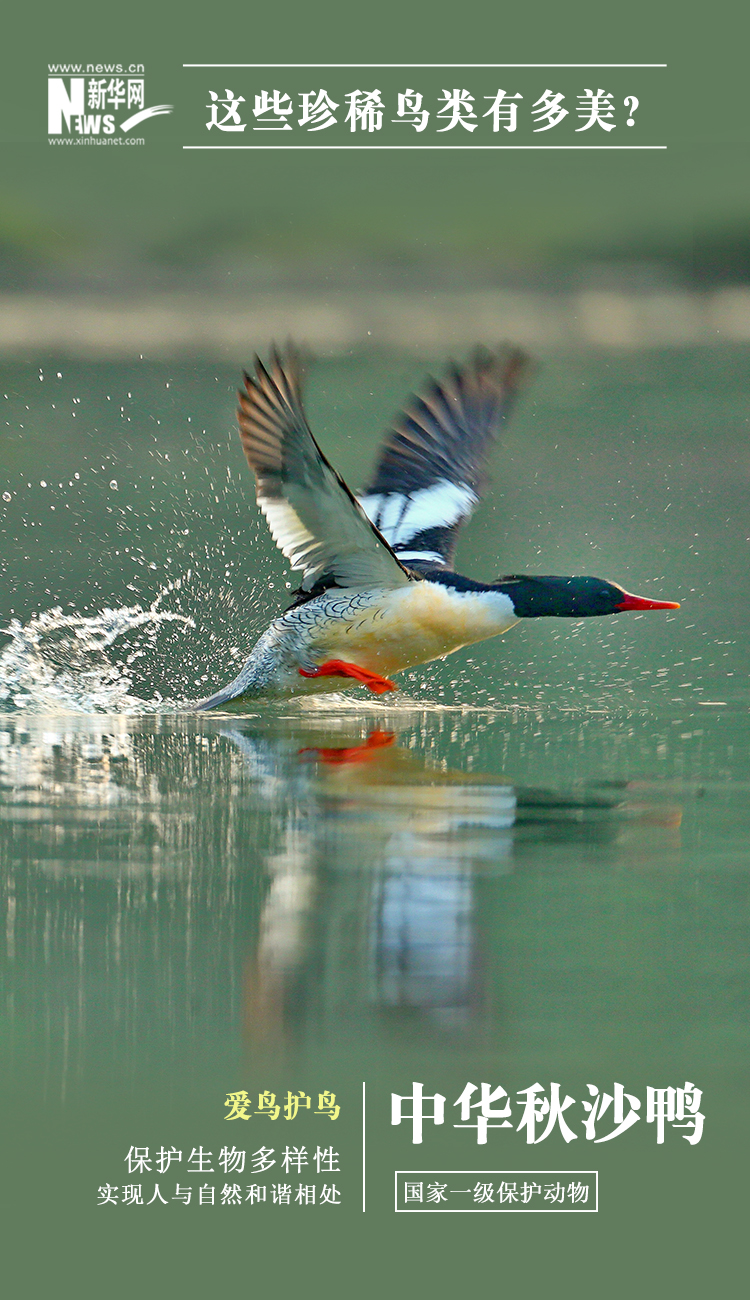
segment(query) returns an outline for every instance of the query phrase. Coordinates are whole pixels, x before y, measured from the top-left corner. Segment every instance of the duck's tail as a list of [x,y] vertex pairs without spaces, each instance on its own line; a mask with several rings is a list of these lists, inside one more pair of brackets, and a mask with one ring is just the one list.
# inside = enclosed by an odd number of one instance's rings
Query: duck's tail
[[198,702],[193,705],[194,711],[205,711],[217,708],[241,697],[244,693],[242,687],[238,686],[237,680],[235,680],[211,696]]

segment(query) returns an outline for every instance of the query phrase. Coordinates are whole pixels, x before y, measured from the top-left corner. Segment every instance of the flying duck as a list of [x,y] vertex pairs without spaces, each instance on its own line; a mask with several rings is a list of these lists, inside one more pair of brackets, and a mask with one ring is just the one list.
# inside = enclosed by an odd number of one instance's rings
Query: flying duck
[[390,676],[508,630],[519,619],[549,616],[579,618],[631,611],[677,609],[679,604],[633,596],[618,585],[595,577],[509,575],[487,584],[455,573],[452,564],[458,533],[480,500],[489,448],[508,416],[531,365],[519,349],[476,350],[465,365],[451,367],[443,381],[430,380],[421,396],[413,397],[386,437],[371,484],[357,499],[323,454],[308,425],[303,406],[300,356],[290,347],[282,353],[273,349],[268,366],[256,357],[254,375],[245,374],[238,409],[240,440],[256,480],[258,502],[277,545],[302,579],[293,604],[264,631],[236,679],[194,707],[205,710],[256,699],[322,693],[361,683],[377,695],[397,689]]

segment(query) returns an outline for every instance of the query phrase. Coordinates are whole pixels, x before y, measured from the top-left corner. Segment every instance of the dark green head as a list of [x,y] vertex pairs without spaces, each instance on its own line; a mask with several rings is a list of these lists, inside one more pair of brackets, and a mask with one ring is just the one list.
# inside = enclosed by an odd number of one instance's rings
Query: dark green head
[[622,612],[680,608],[678,603],[652,600],[631,595],[618,585],[595,577],[585,577],[511,575],[502,578],[493,584],[493,589],[504,592],[511,599],[517,618],[527,618],[548,616],[578,618],[608,615]]

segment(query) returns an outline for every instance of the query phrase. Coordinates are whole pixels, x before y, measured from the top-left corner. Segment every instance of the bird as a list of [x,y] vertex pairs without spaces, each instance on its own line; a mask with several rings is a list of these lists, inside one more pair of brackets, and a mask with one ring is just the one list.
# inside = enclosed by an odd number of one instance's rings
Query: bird
[[486,483],[488,453],[534,368],[528,356],[517,347],[476,348],[464,364],[450,364],[443,379],[429,379],[421,392],[412,397],[387,433],[370,485],[357,498],[322,452],[308,424],[302,396],[303,368],[299,351],[291,343],[282,350],[274,347],[266,364],[256,355],[253,375],[244,372],[237,413],[241,443],[256,480],[257,501],[277,545],[302,580],[291,605],[263,632],[236,678],[194,708],[240,710],[246,702],[338,691],[360,683],[377,696],[398,689],[392,675],[507,631],[519,620],[552,616],[576,619],[634,611],[675,610],[680,603],[634,596],[615,583],[590,576],[511,574],[486,583],[455,573],[453,563],[458,534],[478,503]]

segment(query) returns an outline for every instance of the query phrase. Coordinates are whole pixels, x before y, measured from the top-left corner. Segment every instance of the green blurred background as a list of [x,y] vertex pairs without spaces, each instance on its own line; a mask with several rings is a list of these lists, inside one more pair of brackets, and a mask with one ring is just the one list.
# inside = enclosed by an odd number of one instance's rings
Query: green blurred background
[[[638,286],[668,282],[694,287],[748,281],[748,174],[743,162],[748,133],[740,14],[734,4],[694,12],[640,2],[615,8],[592,3],[534,5],[533,14],[513,5],[398,5],[389,1],[355,14],[347,4],[285,5],[281,11],[226,5],[217,13],[195,4],[159,10],[135,2],[123,16],[95,4],[78,5],[74,13],[46,5],[42,24],[25,11],[14,13],[6,36],[1,121],[5,163],[0,193],[0,282],[13,289],[160,290],[249,290],[258,285],[311,285],[331,291],[366,284],[435,287],[519,283],[561,288],[596,281]],[[641,93],[640,119],[649,114],[667,153],[395,154],[198,155],[181,151],[205,89],[198,73],[181,69],[184,61],[268,61],[300,61],[667,62],[668,70],[629,73]],[[146,124],[143,149],[52,149],[46,141],[46,63],[110,58],[145,62],[148,103],[175,103],[175,114]],[[594,70],[574,74],[587,86]]]
[[[503,557],[538,555],[548,566],[631,567],[656,595],[694,600],[688,620],[583,632],[562,649],[553,627],[487,651],[531,705],[554,689],[587,705],[633,705],[624,725],[637,749],[649,703],[665,716],[645,761],[590,763],[596,777],[640,778],[663,761],[679,776],[683,743],[696,753],[696,789],[714,760],[736,799],[745,779],[746,629],[744,501],[749,262],[745,18],[727,1],[694,11],[669,4],[405,5],[159,6],[137,2],[121,10],[94,4],[17,11],[6,19],[0,102],[0,339],[7,393],[2,451],[13,494],[4,522],[2,616],[27,618],[56,602],[90,613],[108,602],[146,600],[193,561],[196,577],[173,602],[198,622],[192,642],[170,635],[150,682],[196,694],[206,673],[222,674],[272,609],[287,574],[248,510],[248,488],[230,427],[236,365],[290,327],[329,358],[312,382],[311,416],[330,429],[346,475],[360,470],[362,442],[423,371],[453,349],[510,332],[545,361],[537,393],[521,410],[504,453],[512,469],[503,508]],[[635,942],[621,943],[622,983],[596,908],[589,929],[604,958],[576,978],[575,1005],[594,1033],[626,989],[630,1060],[652,1009],[679,1032],[681,996],[705,1008],[706,1040],[687,1037],[676,1061],[702,1062],[715,1135],[682,1180],[687,1155],[636,1146],[606,1215],[561,1221],[453,1220],[438,1225],[373,1214],[355,1227],[276,1224],[272,1236],[213,1217],[201,1228],[102,1219],[81,1200],[133,1133],[218,1131],[211,1108],[239,1055],[237,1023],[217,1033],[212,1009],[181,1056],[166,1031],[154,1032],[159,1069],[132,1077],[151,1037],[131,1042],[122,1071],[101,1043],[102,1074],[81,1070],[65,1102],[44,1100],[45,1073],[68,1061],[68,1019],[30,1014],[4,1111],[16,1128],[6,1225],[16,1241],[12,1285],[87,1293],[174,1290],[191,1297],[215,1287],[325,1288],[331,1294],[408,1289],[449,1296],[468,1284],[617,1295],[681,1284],[684,1295],[734,1287],[741,1178],[729,1169],[730,1153],[744,1142],[740,1058],[744,1049],[746,876],[723,894],[719,925],[704,922],[712,896],[698,869],[727,826],[696,817],[696,877],[673,892],[657,830],[643,856],[644,899],[627,914],[633,935],[650,933],[648,961],[671,976],[651,990]],[[195,95],[183,61],[660,62],[657,135],[666,153],[218,154],[183,152]],[[47,63],[110,59],[144,61],[148,103],[175,103],[175,114],[147,124],[143,149],[53,149],[45,138]],[[213,859],[200,909],[201,951],[216,964],[217,1006],[240,961],[231,938],[236,899],[215,903]],[[360,1066],[385,1079],[390,1067],[326,1039],[314,1022],[307,1080],[334,1067],[354,1111]],[[550,998],[551,1052],[534,1004],[524,1022],[549,1074],[578,1040],[570,1016]],[[417,1040],[410,1068],[498,1071],[490,1047],[441,1054]],[[492,500],[463,545],[472,572],[491,577],[498,531]],[[149,815],[167,822],[183,776],[144,766]],[[730,735],[702,758],[706,693],[734,705]],[[543,785],[551,774],[528,763],[538,732],[530,712],[509,767]],[[202,795],[242,815],[243,784],[217,770]],[[684,977],[671,922],[696,909],[690,942],[716,975],[717,991],[688,944]],[[43,935],[48,902],[72,935],[53,880],[41,874],[32,914]],[[551,943],[544,891],[523,880],[543,954]],[[192,786],[169,826],[213,826]],[[130,871],[131,843],[109,857],[93,812],[98,869]],[[114,1004],[90,949],[93,1005],[105,1020]],[[577,964],[580,938],[555,920],[565,963]],[[730,866],[741,860],[747,820],[733,811]],[[426,670],[431,689],[452,687],[452,665]],[[39,943],[32,956],[42,995],[52,983]],[[456,682],[460,700],[477,686],[471,657]],[[182,942],[183,918],[165,894],[166,924]],[[30,977],[8,1022],[22,1034]],[[560,897],[577,924],[577,896],[563,880]],[[615,859],[612,898],[629,900]],[[17,866],[16,822],[8,815],[9,855]],[[624,512],[619,475],[639,496]],[[343,1139],[354,1162],[359,1136],[353,1123]],[[159,910],[134,891],[134,916]],[[565,723],[560,762],[566,772],[572,743]],[[265,887],[261,857],[251,883],[259,898]],[[204,486],[215,470],[220,487],[207,505]],[[616,440],[601,454],[601,429],[618,431]],[[669,484],[677,501],[672,517],[663,513]],[[83,897],[82,875],[71,874],[71,895]],[[78,452],[82,480],[66,479]],[[553,963],[552,991],[567,988]],[[534,971],[517,984],[534,995]],[[500,750],[481,761],[500,771]],[[38,1043],[54,1042],[47,1067]],[[242,863],[253,844],[237,836]],[[139,990],[154,983],[144,962]]]

